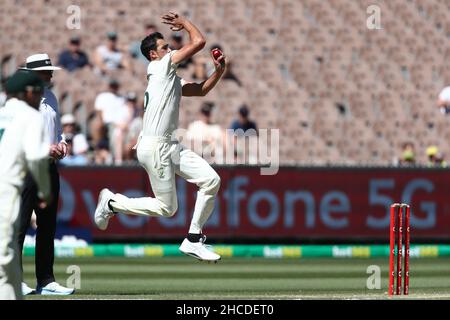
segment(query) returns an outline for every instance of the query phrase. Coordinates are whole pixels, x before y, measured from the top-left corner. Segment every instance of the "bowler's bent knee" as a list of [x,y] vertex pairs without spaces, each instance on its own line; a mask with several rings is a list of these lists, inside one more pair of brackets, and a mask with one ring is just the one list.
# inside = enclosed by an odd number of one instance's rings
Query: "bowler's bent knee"
[[215,173],[210,176],[205,184],[201,187],[201,191],[206,194],[211,195],[215,195],[219,191],[221,183],[221,179],[219,175],[216,173]]
[[176,201],[169,204],[163,204],[161,208],[163,216],[166,217],[171,217],[175,214],[178,209],[178,205]]

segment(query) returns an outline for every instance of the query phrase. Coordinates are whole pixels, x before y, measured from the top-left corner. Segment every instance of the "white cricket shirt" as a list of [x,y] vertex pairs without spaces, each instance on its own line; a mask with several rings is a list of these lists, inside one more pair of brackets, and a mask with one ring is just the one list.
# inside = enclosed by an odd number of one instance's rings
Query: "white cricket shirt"
[[0,109],[0,184],[6,184],[21,188],[23,183],[24,178],[28,168],[32,172],[34,177],[39,179],[37,183],[39,187],[45,185],[46,190],[40,190],[49,193],[49,188],[48,173],[38,172],[41,168],[32,165],[33,162],[46,162],[48,170],[49,138],[44,126],[43,116],[36,110],[23,101],[14,98],[10,98],[6,103],[4,107]]
[[441,91],[439,95],[439,99],[445,101],[450,102],[450,86],[445,87],[442,91]]
[[120,67],[123,56],[122,52],[118,51],[111,51],[107,46],[103,45],[97,48],[97,52],[101,57],[107,68],[107,69],[111,70],[115,70],[119,68]]
[[102,115],[102,121],[106,124],[112,123],[114,124],[121,123],[123,112],[127,112],[127,108],[125,104],[125,99],[122,97],[111,92],[102,92],[96,97],[95,104],[95,110],[100,111]]
[[143,136],[161,136],[170,137],[173,131],[178,128],[179,112],[179,106],[182,93],[182,79],[176,74],[177,64],[172,63],[171,58],[176,50],[167,53],[160,61],[151,61],[148,66],[147,73],[148,81],[148,85],[145,93],[144,102],[145,113],[143,119]]
[[60,121],[60,116],[59,111],[58,102],[55,96],[52,91],[46,88],[44,91],[39,110],[43,117],[44,121],[44,125],[47,131],[51,144],[58,144],[62,139],[62,129]]

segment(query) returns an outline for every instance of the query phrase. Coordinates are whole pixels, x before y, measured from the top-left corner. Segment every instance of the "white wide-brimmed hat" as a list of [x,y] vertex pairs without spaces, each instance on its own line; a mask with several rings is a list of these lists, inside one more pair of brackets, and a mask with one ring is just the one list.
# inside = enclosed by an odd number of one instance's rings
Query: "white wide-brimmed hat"
[[35,54],[28,57],[27,56],[26,63],[26,67],[23,69],[39,71],[40,70],[61,70],[61,68],[59,67],[53,66],[49,57],[48,54]]
[[64,114],[61,118],[61,125],[71,124],[75,124],[76,122],[76,121],[75,117],[71,114]]

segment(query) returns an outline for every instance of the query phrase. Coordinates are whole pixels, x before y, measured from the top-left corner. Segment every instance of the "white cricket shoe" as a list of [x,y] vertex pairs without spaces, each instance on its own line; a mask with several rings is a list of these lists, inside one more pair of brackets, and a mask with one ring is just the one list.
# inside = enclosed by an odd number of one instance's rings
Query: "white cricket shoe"
[[74,293],[76,289],[72,288],[67,288],[62,286],[56,282],[52,282],[41,288],[39,286],[37,289],[37,293],[43,295],[70,295]]
[[178,249],[185,254],[193,257],[199,260],[206,261],[211,261],[215,262],[221,259],[221,256],[207,249],[210,247],[204,244],[206,240],[206,236],[203,235],[199,242],[190,242],[186,237]]
[[25,296],[25,295],[29,295],[37,293],[36,292],[36,291],[28,286],[25,282],[22,282],[21,285],[22,294]]
[[111,200],[113,195],[113,194],[109,189],[105,188],[99,193],[99,197],[97,207],[96,207],[94,219],[96,224],[98,228],[102,230],[106,230],[108,225],[109,220],[114,214],[111,210],[108,205],[109,200]]

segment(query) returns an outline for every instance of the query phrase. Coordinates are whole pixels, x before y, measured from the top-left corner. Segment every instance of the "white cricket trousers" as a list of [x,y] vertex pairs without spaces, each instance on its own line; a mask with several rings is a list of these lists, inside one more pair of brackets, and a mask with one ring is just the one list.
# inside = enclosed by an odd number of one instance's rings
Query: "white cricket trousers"
[[0,184],[0,300],[7,300],[22,299],[21,285],[22,277],[19,261],[19,255],[17,243],[17,233],[19,220],[20,198],[20,192],[16,187],[4,184]]
[[169,217],[174,215],[178,207],[175,174],[179,175],[191,183],[196,184],[199,188],[189,232],[198,234],[202,232],[202,228],[210,216],[214,208],[215,197],[220,187],[220,178],[213,168],[202,158],[191,150],[185,148],[177,142],[165,137],[155,137],[143,136],[138,144],[137,151],[138,160],[148,173],[151,185],[155,198],[150,197],[140,198],[129,198],[120,194],[114,194],[111,204],[115,212],[137,215]]

